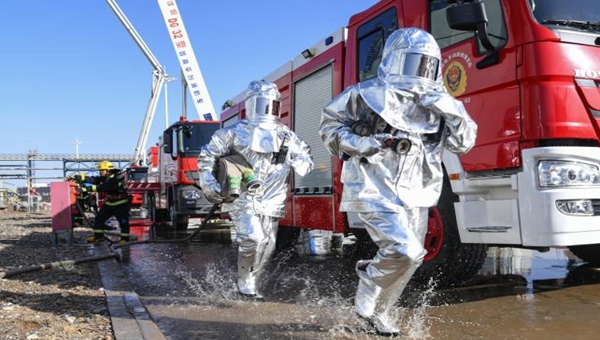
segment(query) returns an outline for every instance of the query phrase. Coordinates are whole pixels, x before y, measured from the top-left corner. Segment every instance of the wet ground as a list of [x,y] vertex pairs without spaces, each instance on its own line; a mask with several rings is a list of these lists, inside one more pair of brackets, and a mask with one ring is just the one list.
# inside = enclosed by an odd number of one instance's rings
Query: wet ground
[[[365,333],[366,325],[354,316],[352,301],[357,281],[353,268],[358,256],[354,245],[346,245],[342,254],[316,257],[292,250],[278,252],[272,261],[263,280],[264,301],[258,302],[241,298],[236,294],[235,279],[237,250],[228,233],[213,230],[196,242],[176,244],[152,244],[136,245],[124,251],[124,265],[138,294],[158,326],[168,339],[380,339],[377,335]],[[411,283],[398,305],[398,322],[406,339],[598,339],[600,335],[600,269],[589,267],[577,259],[566,249],[554,249],[546,253],[510,248],[490,248],[486,263],[472,284],[465,287],[439,290]]]

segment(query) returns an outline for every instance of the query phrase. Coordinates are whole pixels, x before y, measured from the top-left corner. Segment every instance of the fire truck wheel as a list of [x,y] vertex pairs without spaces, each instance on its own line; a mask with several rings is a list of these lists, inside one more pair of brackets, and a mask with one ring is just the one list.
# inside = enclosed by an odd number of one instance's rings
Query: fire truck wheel
[[451,184],[445,175],[441,196],[437,206],[430,209],[428,225],[428,231],[425,242],[425,247],[428,251],[424,261],[413,277],[417,281],[427,285],[432,278],[436,287],[445,287],[459,285],[466,282],[474,277],[482,266],[487,255],[487,245],[479,244],[461,244],[457,227],[454,204],[459,199],[451,190]]
[[180,215],[176,214],[175,205],[176,204],[171,204],[169,211],[170,213],[170,218],[172,225],[173,229],[177,231],[186,231],[188,227],[189,219],[187,215]]
[[146,197],[146,204],[148,211],[148,217],[149,217],[151,221],[156,221],[156,214],[155,197],[153,192],[149,192]]
[[584,245],[572,246],[568,247],[571,252],[579,258],[585,261],[594,266],[600,266],[600,244],[592,244],[588,245]]
[[176,209],[178,205],[176,198],[176,190],[168,190],[169,204],[168,211],[169,215],[168,216],[172,226],[173,230],[178,231],[185,231],[188,229],[189,217],[188,215],[177,214],[177,210]]
[[276,251],[284,251],[288,249],[293,249],[295,244],[298,240],[300,234],[301,228],[291,227],[279,226],[277,232],[276,247]]
[[352,228],[351,232],[356,238],[356,247],[358,252],[362,258],[372,258],[377,254],[378,248],[376,244],[372,240],[366,229]]

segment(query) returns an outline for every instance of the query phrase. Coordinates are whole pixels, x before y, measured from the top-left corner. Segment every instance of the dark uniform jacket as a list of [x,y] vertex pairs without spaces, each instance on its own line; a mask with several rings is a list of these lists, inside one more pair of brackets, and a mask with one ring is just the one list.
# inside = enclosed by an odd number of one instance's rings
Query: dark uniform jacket
[[128,202],[129,198],[126,187],[125,173],[117,170],[111,172],[109,176],[105,177],[101,176],[94,176],[86,177],[81,179],[82,182],[91,184],[92,185],[87,187],[93,192],[101,192],[105,194],[106,198],[105,204],[112,205],[119,205]]

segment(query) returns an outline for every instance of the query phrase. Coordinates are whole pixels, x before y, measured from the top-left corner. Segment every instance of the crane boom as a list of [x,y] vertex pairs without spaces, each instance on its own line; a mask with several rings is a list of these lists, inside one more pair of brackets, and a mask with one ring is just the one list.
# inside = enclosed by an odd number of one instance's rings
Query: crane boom
[[137,164],[144,158],[147,139],[156,110],[157,104],[163,87],[168,76],[163,68],[151,51],[120,8],[114,0],[106,0],[107,3],[139,47],[154,69],[153,74],[153,81],[151,97],[147,107],[146,112],[140,134],[136,146],[133,159],[131,164]]
[[201,120],[212,120],[215,115],[215,110],[197,60],[177,5],[175,0],[157,0],[161,9],[161,11],[181,67],[182,73],[190,91],[197,112]]

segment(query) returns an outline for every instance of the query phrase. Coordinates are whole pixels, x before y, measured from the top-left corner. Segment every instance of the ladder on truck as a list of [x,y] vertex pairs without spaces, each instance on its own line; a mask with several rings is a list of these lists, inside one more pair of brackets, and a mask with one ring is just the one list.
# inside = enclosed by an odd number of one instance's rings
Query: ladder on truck
[[148,104],[142,126],[134,152],[134,156],[130,165],[140,165],[140,162],[145,160],[145,149],[149,133],[156,110],[157,104],[162,90],[168,76],[162,66],[141,37],[137,32],[122,10],[117,4],[115,0],[105,0],[112,10],[148,60],[154,69],[153,74],[152,90],[150,99]]
[[[193,100],[194,105],[201,120],[213,120],[215,116],[215,110],[200,68],[182,19],[179,9],[175,0],[157,0],[159,4],[170,37],[175,51],[178,58],[183,78]],[[184,91],[184,104],[182,108],[184,118],[186,109],[185,100],[185,88]]]
[[[135,29],[115,0],[106,0],[107,3],[153,67],[153,82],[151,96],[146,111],[143,123],[136,146],[134,156],[128,168],[128,191],[133,196],[132,203],[132,213],[137,211],[140,219],[131,222],[132,228],[135,224],[146,226],[152,222],[147,219],[147,213],[150,208],[147,199],[150,194],[167,192],[157,172],[150,163],[145,152],[149,134],[163,87],[165,91],[165,119],[167,129],[169,125],[167,110],[167,82],[175,78],[168,76],[164,68]],[[215,111],[186,30],[175,0],[157,0],[160,8],[181,68],[184,100],[181,119],[185,119],[185,100],[188,88],[200,120],[213,120]]]
[[[214,107],[186,30],[175,0],[157,0],[180,64],[182,75],[193,99],[194,104],[200,120],[212,120],[215,113]],[[151,95],[136,146],[134,151],[134,155],[131,165],[140,165],[140,161],[145,161],[145,153],[148,136],[155,114],[163,86],[166,92],[166,81],[170,78],[163,67],[118,5],[115,0],[106,0],[107,3],[153,67],[153,82]]]

